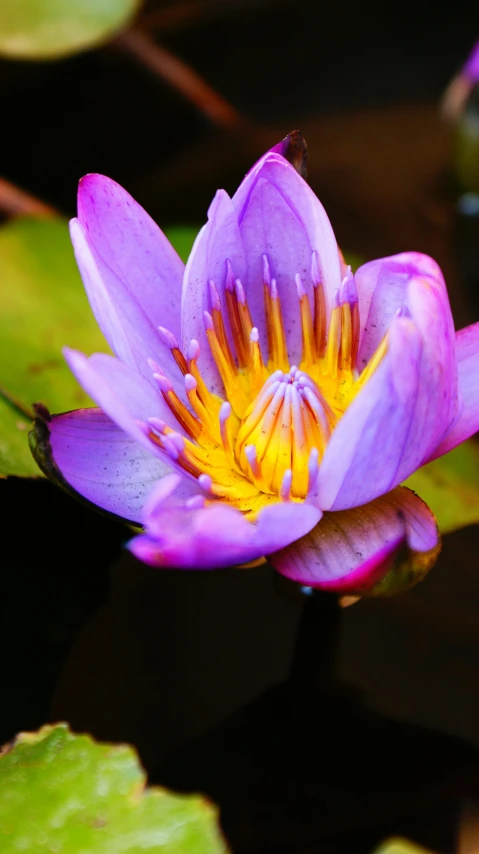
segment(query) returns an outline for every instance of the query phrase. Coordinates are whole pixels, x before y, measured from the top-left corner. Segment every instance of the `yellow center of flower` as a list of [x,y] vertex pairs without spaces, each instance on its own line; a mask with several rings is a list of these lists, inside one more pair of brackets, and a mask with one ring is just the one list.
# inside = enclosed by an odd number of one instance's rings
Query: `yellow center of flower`
[[264,257],[264,301],[269,358],[264,358],[260,347],[258,330],[253,324],[242,284],[235,279],[229,262],[225,291],[226,314],[231,333],[228,339],[221,303],[214,282],[209,282],[211,311],[204,314],[207,340],[223,383],[226,401],[209,391],[198,367],[199,344],[192,340],[185,355],[170,332],[164,329],[160,331],[183,375],[189,407],[178,397],[169,381],[154,362],[150,363],[161,392],[187,438],[157,419],[149,419],[148,436],[187,474],[196,479],[207,496],[225,501],[253,518],[267,502],[305,499],[317,476],[319,465],[332,431],[347,407],[381,361],[387,346],[385,338],[360,376],[355,368],[359,341],[359,310],[354,281],[349,270],[339,290],[335,293],[328,326],[324,292],[320,278],[316,254],[313,253],[312,275],[314,287],[314,303],[312,307],[298,274],[296,278],[302,330],[302,357],[299,365],[290,366],[281,305],[275,281],[270,278],[268,260]]

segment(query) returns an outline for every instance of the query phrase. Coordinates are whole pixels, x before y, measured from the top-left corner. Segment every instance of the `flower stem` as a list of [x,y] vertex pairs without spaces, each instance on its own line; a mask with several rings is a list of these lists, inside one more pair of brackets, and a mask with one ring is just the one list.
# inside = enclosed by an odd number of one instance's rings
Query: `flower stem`
[[290,676],[290,680],[294,685],[295,691],[303,696],[307,695],[310,701],[320,697],[331,691],[334,682],[340,623],[340,615],[341,609],[336,595],[308,588],[302,588],[305,599],[294,650]]
[[0,386],[0,399],[3,399],[9,406],[15,410],[24,418],[28,421],[33,421],[35,416],[33,411],[30,409],[6,389],[2,386]]

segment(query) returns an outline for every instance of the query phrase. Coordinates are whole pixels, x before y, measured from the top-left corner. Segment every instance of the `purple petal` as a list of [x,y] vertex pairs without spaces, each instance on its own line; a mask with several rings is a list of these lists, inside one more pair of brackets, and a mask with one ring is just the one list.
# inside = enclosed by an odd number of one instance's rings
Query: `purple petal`
[[[435,560],[438,552],[439,537],[435,519],[426,504],[409,489],[401,487],[370,503],[354,509],[325,514],[318,525],[303,539],[270,556],[269,560],[280,573],[302,584],[337,592],[359,594],[370,593],[380,582],[383,595],[407,586],[423,577]],[[389,572],[392,576],[386,580]]]
[[155,509],[150,506],[146,533],[130,541],[129,548],[141,560],[154,566],[196,569],[213,569],[250,562],[282,547],[301,537],[315,526],[321,517],[321,512],[309,505],[296,503],[270,505],[263,510],[253,525],[239,511],[218,502],[203,508],[174,505],[169,497],[160,492],[159,504]]
[[[341,510],[364,504],[389,491],[403,481],[425,461],[443,438],[455,416],[457,401],[455,379],[455,357],[449,346],[449,318],[441,313],[432,288],[421,295],[422,322],[429,325],[431,340],[426,341],[415,320],[407,317],[396,317],[390,327],[388,351],[382,362],[348,408],[334,430],[321,464],[315,492],[311,499],[324,510]],[[413,315],[417,316],[417,295],[412,293],[409,298]]]
[[[102,331],[115,354],[126,364],[136,369],[153,384],[152,372],[148,365],[148,359],[153,359],[161,363],[163,371],[175,385],[179,385],[180,374],[168,348],[160,336],[152,321],[152,316],[142,306],[139,299],[104,261],[91,243],[84,228],[75,218],[70,224],[70,232],[77,262],[93,312]],[[158,289],[158,301],[161,305],[161,289]],[[177,311],[179,317],[179,297]]]
[[245,287],[254,324],[259,328],[262,347],[266,342],[263,302],[263,253],[268,256],[272,277],[276,279],[281,300],[287,333],[290,362],[298,361],[301,357],[302,341],[299,304],[294,277],[299,273],[312,306],[313,302],[313,285],[311,275],[312,250],[317,250],[328,310],[335,290],[340,287],[341,277],[339,252],[331,225],[322,205],[309,187],[296,171],[280,154],[273,152],[265,155],[247,175],[232,200],[237,212],[247,263],[247,281]]
[[181,290],[184,265],[174,249],[159,227],[137,202],[117,183],[103,175],[89,174],[81,180],[78,193],[78,218],[85,230],[90,245],[102,260],[105,266],[121,283],[126,295],[139,306],[154,327],[165,326],[179,339],[180,335],[180,310]]
[[143,517],[145,502],[155,483],[171,470],[160,460],[153,456],[119,427],[99,409],[85,409],[53,416],[47,426],[49,433],[48,442],[51,461],[67,484],[83,497],[105,510],[139,524]]
[[[100,407],[117,425],[145,448],[157,456],[162,455],[148,439],[139,422],[147,422],[150,417],[172,422],[173,417],[169,408],[160,394],[142,377],[118,359],[104,354],[96,354],[88,358],[77,351],[65,348],[64,354],[70,368],[81,385]],[[175,429],[182,433],[181,428],[175,424]]]
[[216,195],[208,211],[208,221],[197,236],[186,267],[183,284],[181,318],[183,347],[185,351],[192,339],[197,340],[200,346],[199,365],[205,380],[210,389],[218,394],[223,394],[223,386],[208,344],[204,324],[203,312],[211,310],[208,286],[208,280],[213,279],[220,296],[223,310],[225,310],[224,291],[228,259],[233,267],[234,275],[244,281],[246,272],[245,258],[236,214],[230,198],[224,190],[219,190]]
[[479,80],[479,41],[477,41],[467,59],[467,60],[462,69],[462,74],[473,83],[477,83]]
[[458,366],[460,407],[457,420],[429,459],[434,459],[446,453],[471,436],[479,430],[479,322],[459,331],[456,336],[456,355]]
[[428,330],[422,323],[421,294],[426,296],[432,286],[437,302],[437,309],[449,317],[449,331],[452,332],[453,325],[445,283],[440,268],[432,258],[421,253],[409,252],[371,261],[359,267],[355,274],[355,281],[358,292],[361,327],[360,347],[358,358],[358,369],[362,369],[383,339],[397,310],[405,306],[411,311],[411,284],[415,283],[417,294],[417,314],[414,318],[422,329]]

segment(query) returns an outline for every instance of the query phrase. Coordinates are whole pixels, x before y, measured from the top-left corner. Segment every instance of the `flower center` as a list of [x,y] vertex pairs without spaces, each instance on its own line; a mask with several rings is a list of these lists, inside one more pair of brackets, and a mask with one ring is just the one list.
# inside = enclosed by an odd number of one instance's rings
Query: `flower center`
[[[196,479],[207,496],[221,499],[254,516],[267,502],[282,500],[305,500],[317,477],[319,464],[335,424],[382,359],[387,347],[386,337],[360,376],[356,369],[359,340],[359,320],[358,299],[353,277],[349,267],[340,289],[334,295],[328,325],[325,301],[317,255],[313,252],[311,273],[314,289],[314,306],[311,305],[300,276],[296,276],[302,335],[302,356],[299,366],[289,364],[282,309],[275,280],[270,275],[268,259],[263,256],[263,280],[268,359],[262,357],[258,330],[253,324],[242,283],[235,278],[230,263],[226,262],[225,307],[221,303],[214,281],[209,282],[211,311],[204,313],[206,337],[223,384],[226,401],[209,391],[197,364],[200,351],[197,341],[191,341],[185,355],[169,330],[160,328],[160,332],[184,376],[185,391],[189,407],[177,396],[170,382],[154,362],[149,362],[159,388],[186,437],[156,419],[148,419],[147,434],[183,472]],[[226,318],[230,331],[229,337],[226,331]]]
[[283,491],[304,499],[308,488],[308,463],[311,452],[316,449],[321,457],[332,428],[337,418],[318,387],[308,374],[293,366],[286,374],[279,369],[271,375],[254,401],[245,412],[235,443],[235,457],[242,470],[257,486],[264,493],[279,494]]

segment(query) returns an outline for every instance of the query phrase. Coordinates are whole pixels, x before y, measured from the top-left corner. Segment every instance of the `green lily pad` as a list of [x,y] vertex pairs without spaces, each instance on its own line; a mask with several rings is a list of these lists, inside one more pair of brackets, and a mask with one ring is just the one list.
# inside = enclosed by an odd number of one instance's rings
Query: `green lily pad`
[[3,0],[0,4],[0,55],[26,60],[51,59],[63,56],[92,47],[109,39],[126,27],[140,5],[140,0]]
[[[108,350],[108,346],[96,323],[88,302],[74,258],[66,221],[61,218],[47,220],[23,219],[12,221],[0,229],[0,296],[2,307],[0,315],[0,476],[40,474],[30,454],[25,427],[30,419],[10,407],[1,394],[2,387],[29,410],[34,402],[41,401],[53,412],[65,411],[93,404],[72,375],[62,355],[62,348],[67,345],[89,353]],[[168,235],[182,258],[186,261],[197,232],[196,228],[171,228]]]
[[474,441],[470,440],[460,445],[452,451],[418,470],[404,484],[419,494],[431,509],[436,517],[440,531],[444,534],[472,524],[479,524],[479,447]]
[[425,848],[407,840],[399,837],[397,838],[391,838],[382,843],[372,854],[431,854]]
[[28,440],[29,420],[13,408],[0,396],[0,477],[12,475],[24,477],[39,476],[41,473],[29,450]]
[[218,828],[216,808],[200,796],[175,795],[161,788],[145,788],[145,774],[139,764],[136,753],[129,745],[98,744],[89,735],[73,735],[66,724],[43,727],[38,733],[21,733],[0,757],[0,850],[5,854],[58,852],[62,854],[109,854],[116,852],[131,854],[146,851],[156,854],[226,854],[227,848]]
[[189,226],[176,226],[165,229],[165,233],[168,238],[182,260],[186,263],[199,230],[199,227]]
[[0,316],[0,384],[27,406],[41,399],[53,412],[88,405],[88,398],[75,381],[62,355],[62,349],[66,344],[90,352],[109,349],[91,311],[77,268],[69,238],[67,222],[60,218],[47,220],[22,219],[10,222],[0,230],[0,293],[2,308]]

